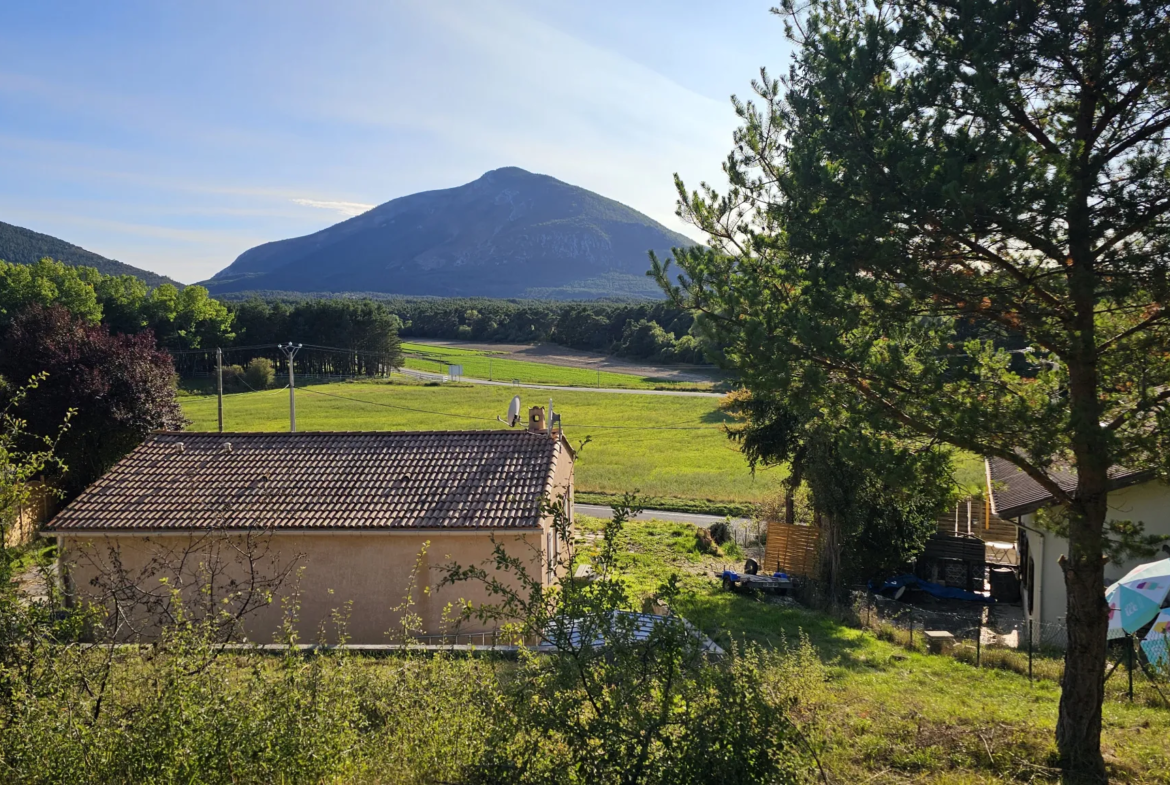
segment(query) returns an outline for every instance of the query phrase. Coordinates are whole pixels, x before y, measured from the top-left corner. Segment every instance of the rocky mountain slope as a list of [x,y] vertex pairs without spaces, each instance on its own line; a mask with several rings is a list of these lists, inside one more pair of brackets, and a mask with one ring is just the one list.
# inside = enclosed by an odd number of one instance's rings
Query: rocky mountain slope
[[454,188],[420,193],[392,200],[363,214],[308,236],[267,243],[248,250],[205,284],[215,295],[253,291],[316,292],[378,292],[404,295],[583,298],[620,295],[662,296],[645,273],[649,268],[648,250],[668,254],[671,248],[695,243],[621,203],[550,177],[511,167],[490,171],[473,182]]

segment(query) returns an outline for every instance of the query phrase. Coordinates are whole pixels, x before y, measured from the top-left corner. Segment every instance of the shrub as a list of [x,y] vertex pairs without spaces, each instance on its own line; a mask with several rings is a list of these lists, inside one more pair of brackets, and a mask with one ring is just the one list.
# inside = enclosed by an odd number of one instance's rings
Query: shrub
[[[563,581],[549,592],[538,575],[529,574],[526,560],[513,558],[497,544],[493,558],[481,566],[447,566],[443,584],[476,581],[501,602],[464,609],[465,616],[508,623],[518,639],[545,639],[553,649],[548,655],[527,657],[505,684],[497,723],[491,730],[480,761],[465,771],[464,781],[480,783],[767,783],[778,785],[805,781],[810,770],[809,753],[793,720],[796,711],[812,711],[803,682],[811,673],[814,682],[823,683],[824,672],[808,646],[802,656],[810,661],[790,668],[792,653],[770,653],[758,648],[734,648],[718,661],[710,658],[700,635],[678,615],[656,616],[653,623],[632,612],[624,584],[616,574],[621,528],[637,508],[627,496],[606,526],[599,554],[590,559],[596,579],[589,582]],[[571,525],[561,505],[550,506],[555,531],[568,545],[559,558],[558,572],[571,575],[576,562]],[[655,594],[669,609],[680,594],[677,576],[671,576]],[[698,532],[714,548],[708,531]]]
[[719,549],[711,533],[708,529],[700,527],[696,529],[695,538],[696,536],[696,548],[700,553],[709,555],[718,553]]
[[248,363],[243,372],[243,382],[254,390],[261,390],[266,389],[272,385],[275,374],[275,370],[272,361],[266,358],[253,358]]
[[245,389],[243,382],[245,372],[243,367],[237,364],[234,364],[223,367],[222,372],[222,376],[224,387],[228,389]]
[[720,521],[713,524],[709,527],[709,532],[712,539],[716,545],[721,546],[728,542],[731,538],[731,529],[729,523],[725,521]]

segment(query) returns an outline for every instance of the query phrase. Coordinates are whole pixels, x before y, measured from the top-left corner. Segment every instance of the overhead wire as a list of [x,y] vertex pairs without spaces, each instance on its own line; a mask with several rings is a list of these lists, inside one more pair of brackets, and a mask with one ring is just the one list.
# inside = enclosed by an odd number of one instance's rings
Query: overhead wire
[[[437,411],[354,398],[302,387],[301,391],[326,397],[380,407],[453,418],[495,423],[500,421],[491,418]],[[570,427],[583,429],[643,431],[666,430],[704,431],[721,429],[720,425],[704,426],[688,426],[670,425],[638,426],[588,424],[570,423],[562,423],[562,427]],[[361,354],[384,357],[386,353],[371,352],[366,350],[354,350],[310,344],[300,344],[303,348],[312,350],[338,352],[348,354]],[[252,346],[232,347],[223,351],[265,348],[278,348],[274,345],[265,344]],[[215,348],[206,350],[185,350],[173,353],[189,354],[214,352]],[[252,391],[259,391],[244,382]]]

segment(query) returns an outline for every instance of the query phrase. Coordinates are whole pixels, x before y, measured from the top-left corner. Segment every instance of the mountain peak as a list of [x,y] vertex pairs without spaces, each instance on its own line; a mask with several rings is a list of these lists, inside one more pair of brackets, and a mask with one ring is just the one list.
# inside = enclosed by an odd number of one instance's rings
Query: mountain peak
[[692,241],[625,205],[550,176],[502,166],[463,186],[419,193],[391,200],[365,213],[311,235],[268,243],[248,250],[206,284],[215,293],[267,290],[311,292],[376,292],[409,295],[521,297],[542,296],[583,297],[619,294],[624,286],[634,295],[660,296],[646,276],[649,250],[667,254],[673,247],[694,245]]

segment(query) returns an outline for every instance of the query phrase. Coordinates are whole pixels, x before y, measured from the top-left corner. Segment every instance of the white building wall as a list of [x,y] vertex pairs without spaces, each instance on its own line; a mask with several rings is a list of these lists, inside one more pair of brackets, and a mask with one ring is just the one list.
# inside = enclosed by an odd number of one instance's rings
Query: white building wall
[[[1021,522],[1027,529],[1029,553],[1035,564],[1033,611],[1031,621],[1037,626],[1032,630],[1036,641],[1047,639],[1038,625],[1063,625],[1067,610],[1067,598],[1062,571],[1058,562],[1060,557],[1068,553],[1068,540],[1050,532],[1036,531],[1035,514],[1028,514],[1021,517]],[[1149,482],[1112,491],[1109,496],[1109,520],[1143,522],[1145,534],[1160,535],[1170,540],[1170,486],[1159,482]],[[1135,558],[1118,565],[1110,560],[1105,567],[1105,583],[1109,585],[1122,577],[1136,565],[1151,560],[1147,558]],[[1026,614],[1028,605],[1025,600],[1024,607]]]

